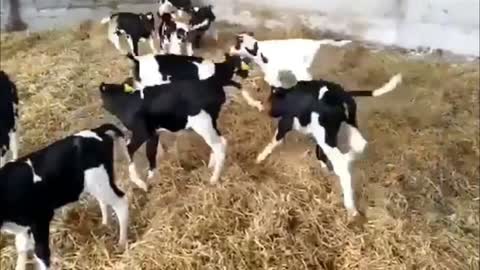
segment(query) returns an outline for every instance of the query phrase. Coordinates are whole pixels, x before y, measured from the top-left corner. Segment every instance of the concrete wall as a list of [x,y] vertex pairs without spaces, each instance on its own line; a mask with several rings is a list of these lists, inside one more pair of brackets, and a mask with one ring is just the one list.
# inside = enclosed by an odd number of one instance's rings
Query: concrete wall
[[[195,0],[213,4],[217,15],[219,19],[248,25],[255,25],[259,21],[252,10],[266,9],[278,11],[272,20],[266,21],[272,25],[278,26],[289,22],[293,17],[299,18],[309,26],[356,36],[357,38],[389,45],[396,45],[408,48],[414,48],[421,46],[447,50],[460,54],[479,56],[479,13],[480,7],[479,0],[319,0]],[[117,4],[117,10],[141,11],[152,10],[156,8],[156,0],[20,0],[25,5],[22,14],[30,24],[32,30],[42,30],[46,28],[68,27],[86,19],[98,19],[112,12],[112,3]],[[8,0],[2,0],[2,23],[6,17],[5,10]]]
[[378,42],[389,45],[397,45],[408,48],[414,48],[421,46],[449,50],[459,54],[463,54],[479,56],[479,17],[480,7],[479,0],[342,0],[270,0],[266,1],[246,0],[224,0],[215,2],[229,2],[233,5],[225,4],[218,8],[222,18],[240,23],[245,16],[238,16],[245,7],[254,6],[261,8],[275,8],[281,10],[280,14],[286,14],[285,18],[280,18],[279,22],[288,22],[288,16],[286,12],[291,13],[297,11],[302,14],[298,16],[306,23],[313,27],[340,32],[370,41]]

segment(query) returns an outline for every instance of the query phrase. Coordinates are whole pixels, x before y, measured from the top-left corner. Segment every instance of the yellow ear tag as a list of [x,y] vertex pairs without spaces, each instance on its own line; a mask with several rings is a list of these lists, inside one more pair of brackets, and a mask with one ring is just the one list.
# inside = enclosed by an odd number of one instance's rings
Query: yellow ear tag
[[124,91],[127,93],[131,93],[135,92],[135,88],[134,88],[127,84],[124,84]]
[[251,70],[250,69],[249,65],[248,65],[244,62],[242,61],[241,65],[241,69],[245,71]]

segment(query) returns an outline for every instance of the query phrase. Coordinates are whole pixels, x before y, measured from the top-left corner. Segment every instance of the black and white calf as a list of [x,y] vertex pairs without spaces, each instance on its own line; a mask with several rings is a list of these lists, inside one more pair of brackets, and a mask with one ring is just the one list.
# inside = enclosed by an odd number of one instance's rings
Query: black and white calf
[[174,55],[170,54],[162,55],[148,54],[140,56],[135,56],[128,54],[128,58],[134,62],[133,70],[134,88],[141,92],[141,98],[143,98],[143,88],[151,86],[160,85],[182,80],[205,80],[212,76],[215,72],[215,62],[200,57],[180,55]]
[[141,41],[148,41],[153,53],[157,52],[154,41],[155,31],[155,19],[153,13],[149,12],[144,14],[139,14],[127,12],[112,13],[112,15],[101,20],[102,25],[103,24],[109,23],[108,30],[108,38],[118,50],[125,54],[120,45],[120,36],[125,35],[130,48],[134,55],[138,55],[138,43]]
[[16,85],[3,70],[0,70],[0,141],[0,169],[7,162],[7,155],[10,150],[11,154],[11,159],[13,160],[17,159],[18,155],[17,125],[18,119],[18,102],[19,104]]
[[55,210],[67,204],[78,201],[81,194],[86,192],[92,195],[98,200],[102,215],[102,223],[107,224],[109,220],[108,210],[107,206],[111,206],[117,215],[120,229],[119,238],[119,244],[125,248],[127,241],[127,231],[129,216],[128,202],[124,193],[116,186],[114,178],[114,140],[120,141],[126,153],[126,148],[122,132],[112,124],[105,124],[93,129],[83,131],[55,142],[44,148],[6,164],[0,171],[0,227],[2,232],[15,234],[15,243],[18,255],[16,269],[25,269],[28,251],[34,250],[38,269],[47,270],[50,266],[49,229]]
[[193,41],[193,45],[196,49],[200,48],[200,43],[203,35],[209,30],[213,29],[214,33],[212,34],[216,40],[218,37],[216,31],[212,26],[213,22],[217,19],[213,12],[211,5],[202,7],[193,7],[190,12],[191,14],[191,18],[189,22],[191,37]]
[[[337,83],[322,80],[306,81],[300,81],[292,87],[288,88],[272,87],[272,92],[270,98],[271,107],[270,116],[279,119],[277,130],[272,140],[258,156],[256,162],[260,163],[268,157],[276,147],[280,145],[288,132],[292,130],[298,131],[306,135],[313,136],[317,144],[316,151],[317,157],[322,163],[322,167],[328,166],[339,177],[344,197],[344,204],[347,210],[354,216],[358,214],[355,204],[352,187],[351,162],[355,159],[356,155],[362,153],[367,143],[358,129],[356,117],[356,103],[352,96],[378,96],[389,92],[395,89],[402,79],[401,75],[397,74],[387,83],[379,89],[372,91],[353,91],[347,92]],[[338,147],[337,136],[342,125],[348,133],[350,150],[346,153],[342,153]]]
[[163,52],[167,54],[184,55],[193,56],[192,40],[191,36],[190,27],[186,23],[175,21],[170,13],[164,13],[161,17],[161,23],[158,31],[160,39],[160,42]]
[[157,147],[159,146],[159,136],[158,132],[163,131],[176,132],[187,129],[193,130],[202,137],[212,150],[209,163],[209,168],[213,168],[213,173],[210,179],[210,183],[216,183],[220,176],[224,164],[227,141],[220,133],[217,127],[217,120],[221,109],[226,100],[226,96],[223,86],[234,86],[240,89],[241,85],[232,79],[236,75],[245,78],[249,75],[245,65],[238,56],[231,57],[226,55],[225,62],[216,64],[215,75],[205,80],[186,80],[144,88],[145,98],[141,98],[139,92],[125,91],[130,88],[120,84],[108,84],[102,83],[100,87],[101,98],[105,109],[114,115],[133,133],[128,146],[128,150],[132,160],[129,170],[131,180],[138,184],[140,188],[147,189],[147,185],[139,177],[133,161],[133,155],[142,144],[146,141],[146,153],[149,164],[148,178],[153,177],[156,164]]

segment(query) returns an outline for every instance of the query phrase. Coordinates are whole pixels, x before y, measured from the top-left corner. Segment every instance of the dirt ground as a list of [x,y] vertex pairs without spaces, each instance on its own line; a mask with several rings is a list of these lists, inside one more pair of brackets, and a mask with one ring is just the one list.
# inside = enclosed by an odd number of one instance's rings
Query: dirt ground
[[[366,219],[352,223],[348,221],[337,179],[321,170],[312,152],[313,141],[297,134],[290,134],[285,143],[261,165],[254,164],[255,157],[273,136],[274,124],[266,115],[247,106],[243,100],[236,98],[222,110],[219,127],[229,143],[225,170],[220,184],[211,187],[208,182],[211,173],[206,166],[210,150],[199,137],[190,133],[180,134],[173,145],[174,136],[167,134],[162,137],[167,153],[161,158],[157,177],[150,181],[151,190],[147,193],[135,188],[127,179],[125,161],[117,154],[117,181],[128,194],[131,207],[128,251],[122,252],[117,248],[118,228],[115,218],[109,227],[102,227],[99,206],[88,197],[58,213],[51,230],[51,245],[56,269],[90,270],[95,269],[327,269],[479,269],[479,63],[452,64],[436,61],[413,60],[396,51],[372,52],[355,43],[344,48],[325,48],[325,58],[315,75],[341,83],[348,89],[372,89],[380,86],[396,73],[402,72],[405,81],[395,92],[378,98],[358,98],[360,129],[369,142],[367,153],[355,165],[355,183],[360,205]],[[17,82],[21,103],[21,153],[25,154],[69,134],[114,119],[102,110],[97,88],[101,82],[119,82],[129,75],[130,63],[106,40],[106,29],[96,24],[86,23],[76,29],[29,34],[1,34],[1,67]],[[16,257],[12,236],[0,235],[0,269],[13,269]],[[255,29],[259,38],[285,36],[313,36],[306,30],[263,31]],[[223,26],[218,47],[227,46],[238,26]],[[257,98],[265,98],[266,91],[256,91],[257,73],[243,83]],[[221,58],[222,50],[211,47],[198,53]],[[143,173],[147,172],[143,149],[135,156]]]

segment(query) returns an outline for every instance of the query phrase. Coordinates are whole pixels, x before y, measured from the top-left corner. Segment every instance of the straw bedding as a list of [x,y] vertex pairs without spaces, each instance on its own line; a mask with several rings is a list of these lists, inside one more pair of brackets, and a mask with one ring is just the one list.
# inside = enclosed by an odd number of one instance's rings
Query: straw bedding
[[[394,73],[403,72],[404,82],[393,94],[373,99],[359,98],[359,125],[369,142],[367,154],[355,166],[356,189],[365,218],[353,221],[347,219],[337,178],[323,172],[314,158],[312,141],[296,134],[290,134],[285,142],[263,165],[255,165],[254,159],[273,135],[274,125],[266,115],[247,106],[239,97],[222,110],[219,127],[229,142],[226,165],[221,184],[213,187],[207,184],[210,171],[205,167],[210,149],[193,133],[162,136],[167,152],[160,161],[158,176],[150,181],[152,188],[147,194],[135,188],[127,179],[125,162],[119,155],[116,168],[118,181],[129,197],[131,208],[131,224],[129,230],[129,249],[123,254],[116,246],[118,228],[115,221],[109,228],[101,227],[100,211],[95,201],[88,198],[59,212],[52,227],[51,245],[56,269],[146,269],[424,269],[479,269],[479,74],[478,63],[457,65],[410,59],[395,51],[372,52],[354,44],[345,48],[332,48],[318,74],[341,83],[348,89],[369,89],[379,87]],[[101,109],[97,86],[103,81],[119,82],[129,75],[129,61],[120,55],[106,39],[106,30],[94,23],[87,23],[67,31],[53,31],[34,34],[1,34],[1,68],[13,76],[18,86],[21,103],[21,153],[30,152],[66,135],[114,119]],[[0,235],[0,269],[13,269],[15,261],[13,237]],[[200,53],[219,59],[232,34],[239,26],[221,26],[220,44]],[[256,29],[259,36],[309,36],[305,31],[285,30],[263,31]],[[258,98],[266,99],[266,90],[256,91],[260,81],[255,74],[243,84]],[[140,169],[146,170],[144,154],[139,151],[137,158]]]

